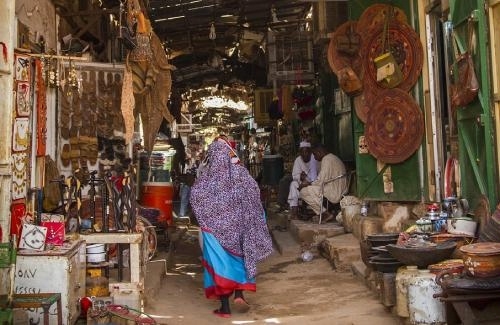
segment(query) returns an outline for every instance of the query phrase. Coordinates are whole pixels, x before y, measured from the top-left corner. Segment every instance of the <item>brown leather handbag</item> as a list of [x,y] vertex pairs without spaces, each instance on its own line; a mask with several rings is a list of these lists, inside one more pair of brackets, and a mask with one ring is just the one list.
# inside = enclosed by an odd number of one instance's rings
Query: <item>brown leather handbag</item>
[[[472,56],[469,50],[460,51],[457,44],[458,39],[455,33],[453,33],[453,46],[455,54],[455,61],[452,65],[451,70],[451,105],[454,109],[465,106],[472,102],[477,96],[479,89],[479,83],[474,68],[474,64]],[[469,33],[468,46],[470,47],[472,36],[472,26],[468,25]]]
[[363,89],[361,80],[359,78],[350,66],[346,66],[338,71],[337,75],[341,89],[349,96],[355,96],[359,94]]

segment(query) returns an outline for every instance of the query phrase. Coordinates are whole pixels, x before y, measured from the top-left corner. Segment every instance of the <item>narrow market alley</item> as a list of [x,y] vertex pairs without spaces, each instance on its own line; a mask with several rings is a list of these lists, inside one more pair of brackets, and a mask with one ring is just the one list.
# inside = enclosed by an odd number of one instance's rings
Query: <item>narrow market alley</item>
[[[213,315],[211,311],[218,307],[218,302],[204,298],[202,269],[200,261],[200,250],[197,238],[197,227],[193,226],[177,246],[175,251],[173,265],[152,297],[147,297],[146,312],[154,317],[159,324],[198,324],[286,324],[385,325],[398,324],[397,317],[393,316],[379,301],[378,297],[373,293],[349,270],[334,270],[328,261],[313,250],[313,260],[306,262],[301,259],[301,247],[288,231],[274,230],[275,251],[269,258],[259,265],[259,274],[257,278],[257,293],[246,293],[246,297],[251,307],[247,313],[233,312],[232,317],[226,320]],[[166,257],[166,252],[162,251],[155,259]],[[270,224],[274,224],[276,216],[271,214]],[[352,235],[346,234],[347,238]]]

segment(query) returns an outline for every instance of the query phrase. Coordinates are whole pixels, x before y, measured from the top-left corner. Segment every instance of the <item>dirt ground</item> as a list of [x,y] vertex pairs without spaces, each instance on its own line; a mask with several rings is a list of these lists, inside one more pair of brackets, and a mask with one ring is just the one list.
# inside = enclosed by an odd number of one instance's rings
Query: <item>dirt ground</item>
[[[287,249],[283,256],[277,252],[259,265],[259,274],[257,278],[257,293],[246,293],[246,297],[252,308],[245,314],[233,312],[232,317],[228,319],[219,318],[211,313],[220,305],[217,301],[206,299],[203,292],[202,268],[200,264],[200,251],[197,240],[196,228],[192,228],[177,246],[174,255],[173,264],[155,297],[147,297],[148,302],[145,310],[148,314],[153,315],[159,324],[194,324],[198,325],[209,324],[284,324],[387,325],[399,324],[397,318],[387,311],[371,291],[350,273],[343,273],[334,271],[328,261],[316,254],[311,262],[303,262],[300,258],[300,248],[297,243],[296,255],[293,249]],[[160,252],[159,257],[166,253]]]

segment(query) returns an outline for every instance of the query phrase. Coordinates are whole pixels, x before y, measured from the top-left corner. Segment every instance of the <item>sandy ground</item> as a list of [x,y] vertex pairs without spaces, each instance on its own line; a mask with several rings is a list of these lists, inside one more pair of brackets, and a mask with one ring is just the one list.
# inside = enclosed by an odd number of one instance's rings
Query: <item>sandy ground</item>
[[[237,313],[233,310],[232,318],[224,319],[213,315],[212,311],[220,306],[217,301],[206,299],[203,292],[202,268],[199,261],[200,253],[195,230],[186,236],[177,246],[173,266],[155,297],[147,297],[148,303],[145,311],[156,318],[159,324],[285,324],[390,325],[399,323],[396,317],[389,313],[369,289],[350,273],[334,272],[327,260],[317,255],[309,262],[303,262],[300,258],[300,248],[297,243],[296,255],[293,249],[287,249],[283,256],[277,252],[259,265],[259,274],[257,278],[257,293],[246,293],[246,297],[252,308],[246,313]],[[166,253],[160,252],[159,257]]]

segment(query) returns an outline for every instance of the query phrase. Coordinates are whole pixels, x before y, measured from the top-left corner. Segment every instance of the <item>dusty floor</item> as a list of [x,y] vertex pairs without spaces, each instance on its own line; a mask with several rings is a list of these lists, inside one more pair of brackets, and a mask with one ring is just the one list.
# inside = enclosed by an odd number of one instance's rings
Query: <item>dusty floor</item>
[[246,297],[252,308],[244,314],[234,312],[230,320],[217,317],[211,313],[220,305],[217,301],[205,299],[203,291],[202,270],[199,259],[200,254],[195,229],[177,245],[174,261],[175,265],[170,269],[162,286],[154,297],[149,297],[145,312],[155,317],[159,324],[288,324],[383,325],[399,324],[397,318],[388,312],[370,290],[350,273],[341,273],[333,270],[327,260],[316,254],[311,262],[303,262],[300,258],[300,247],[296,243],[296,250],[288,248],[282,256],[277,251],[269,258],[260,264],[256,293],[246,293]]

